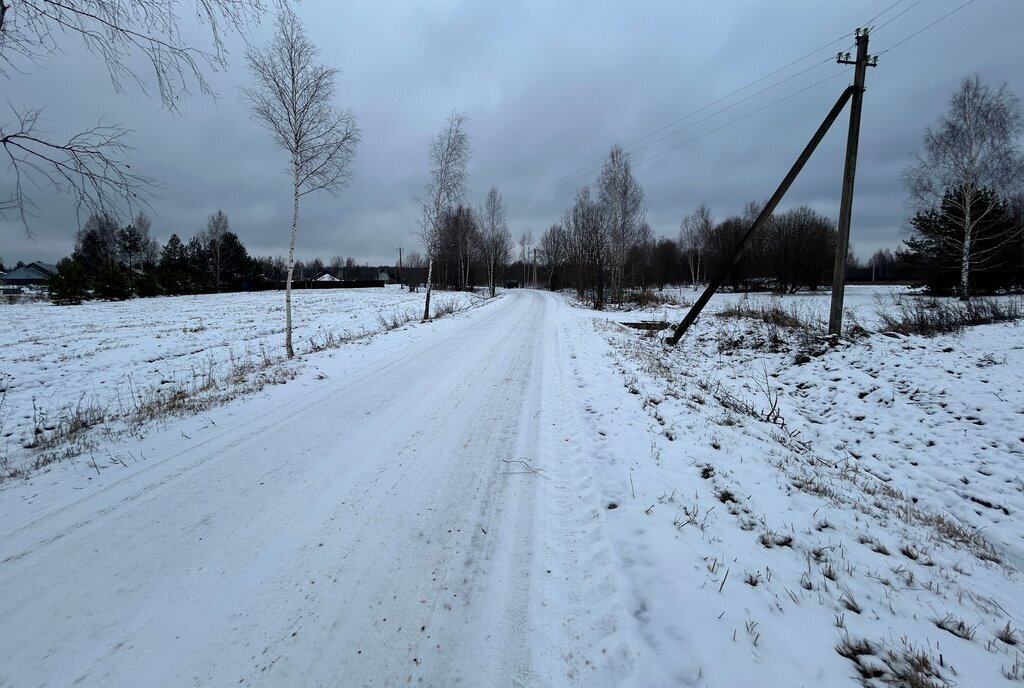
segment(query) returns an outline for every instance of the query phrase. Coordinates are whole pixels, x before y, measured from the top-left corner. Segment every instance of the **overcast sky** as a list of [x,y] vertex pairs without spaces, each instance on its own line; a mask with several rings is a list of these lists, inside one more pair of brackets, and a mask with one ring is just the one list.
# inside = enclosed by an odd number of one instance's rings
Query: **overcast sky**
[[[599,162],[613,144],[631,145],[635,174],[646,192],[647,217],[656,233],[675,237],[680,219],[704,202],[718,219],[740,212],[747,201],[768,198],[852,75],[852,69],[827,58],[853,45],[853,30],[892,5],[893,0],[846,3],[818,0],[625,3],[607,0],[585,2],[452,0],[411,3],[374,0],[304,0],[297,9],[324,62],[341,69],[338,105],[354,111],[363,133],[350,187],[337,198],[326,195],[304,197],[297,250],[300,258],[352,256],[360,263],[394,264],[398,248],[422,250],[416,235],[419,212],[415,199],[428,179],[428,143],[453,109],[467,113],[473,153],[469,169],[470,202],[479,204],[493,184],[504,195],[515,237],[531,228],[535,237],[560,218],[578,188],[596,179]],[[285,254],[292,206],[285,156],[239,103],[238,88],[248,83],[241,40],[229,40],[231,67],[209,78],[221,98],[191,97],[175,115],[135,88],[116,93],[102,63],[67,37],[64,52],[9,79],[4,96],[16,104],[47,105],[48,129],[60,133],[89,127],[101,119],[131,128],[132,168],[162,184],[153,202],[153,236],[162,244],[174,231],[186,241],[220,208],[251,254]],[[936,122],[962,78],[973,72],[1024,96],[1024,1],[978,0],[888,53],[889,48],[962,4],[965,0],[903,0],[876,20],[869,51],[881,55],[878,68],[868,70],[851,241],[860,256],[899,244],[908,215],[900,173],[918,147],[924,128]],[[17,222],[0,222],[0,256],[6,262],[59,259],[72,251],[77,222],[69,200],[42,190],[33,197],[41,209],[29,240]],[[847,117],[842,116],[782,204],[786,207],[805,203],[834,218],[838,210]],[[701,109],[821,46],[808,58],[706,109]],[[204,33],[186,23],[186,33],[203,45]],[[251,40],[265,41],[270,21]],[[787,82],[735,103],[792,76]]]

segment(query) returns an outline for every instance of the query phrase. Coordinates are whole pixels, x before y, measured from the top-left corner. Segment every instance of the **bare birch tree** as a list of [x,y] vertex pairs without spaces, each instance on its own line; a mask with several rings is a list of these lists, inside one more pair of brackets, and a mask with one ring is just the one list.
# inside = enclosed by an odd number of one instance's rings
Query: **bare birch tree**
[[637,238],[637,233],[646,213],[643,206],[644,192],[632,173],[629,155],[621,146],[615,144],[606,158],[597,183],[599,201],[605,206],[604,214],[610,239],[609,266],[611,270],[611,284],[616,300],[621,304],[623,299],[627,257]]
[[420,235],[428,256],[428,271],[423,320],[429,320],[433,275],[433,264],[439,250],[445,218],[462,202],[466,194],[466,168],[470,154],[469,140],[465,128],[468,119],[464,113],[453,112],[449,115],[444,129],[432,139],[429,154],[431,169],[430,180],[426,187],[424,196],[418,199],[422,209],[421,230]]
[[714,223],[708,206],[701,204],[694,213],[684,218],[680,224],[679,245],[687,260],[691,278],[692,288],[696,290],[700,276],[707,238],[714,227]]
[[200,235],[200,240],[204,246],[207,266],[213,278],[214,284],[218,289],[223,279],[222,266],[232,258],[224,253],[232,250],[232,246],[224,240],[230,231],[228,216],[220,209],[213,214],[209,216],[206,229]]
[[567,229],[570,240],[570,254],[575,267],[577,292],[582,300],[589,292],[593,307],[597,310],[602,310],[605,305],[605,274],[608,262],[610,239],[608,231],[607,208],[603,203],[592,198],[589,186],[584,186],[577,194],[573,205],[563,218],[563,226]]
[[[267,11],[264,0],[95,0],[84,2],[61,0],[0,0],[0,78],[8,78],[11,73],[27,74],[53,56],[60,56],[64,40],[77,37],[104,64],[116,91],[124,91],[126,83],[133,82],[146,94],[154,89],[165,107],[177,112],[180,97],[196,92],[214,95],[204,73],[226,67],[225,35],[232,31],[243,33]],[[46,189],[71,195],[79,212],[111,214],[124,207],[130,217],[134,207],[145,202],[155,181],[132,171],[127,159],[133,150],[125,140],[130,131],[121,125],[101,123],[66,138],[56,138],[43,127],[45,107],[10,102],[10,116],[0,123],[0,142],[7,156],[8,174],[0,199],[0,217],[19,220],[29,235],[31,218],[40,206],[33,197]],[[200,24],[206,28],[211,42],[205,49],[191,44],[180,32],[180,14],[191,5]],[[149,63],[150,78],[143,77],[145,63]]]
[[[951,100],[949,110],[936,127],[926,129],[923,146],[914,163],[905,170],[904,177],[912,205],[924,212],[939,208],[946,200],[954,209],[958,235],[945,249],[955,251],[960,262],[960,299],[970,298],[970,268],[985,257],[975,252],[975,241],[979,226],[1000,207],[1000,203],[1018,191],[1024,177],[1024,161],[1017,141],[1023,128],[1018,99],[1003,85],[994,91],[975,74],[964,79]],[[997,250],[1020,234],[1021,228],[1017,227],[1000,241],[988,244],[988,252]]]
[[566,263],[569,253],[569,238],[567,230],[559,223],[554,223],[542,235],[540,242],[540,249],[548,271],[548,288],[553,291],[559,283],[558,274]]
[[532,229],[527,229],[520,237],[518,244],[520,250],[519,259],[522,265],[523,275],[521,286],[525,288],[529,279],[530,257],[530,253],[533,243]]
[[496,187],[492,187],[483,206],[478,210],[481,234],[481,244],[482,252],[486,266],[489,292],[492,299],[496,294],[497,271],[507,263],[512,247],[512,237],[508,226],[506,210],[501,196]]
[[361,137],[354,114],[349,110],[340,110],[334,106],[339,71],[317,62],[318,49],[307,37],[295,12],[282,5],[277,18],[274,38],[263,49],[247,49],[246,59],[256,85],[242,90],[254,118],[271,132],[276,143],[288,154],[292,185],[293,206],[286,280],[286,351],[289,358],[293,358],[291,288],[295,265],[295,253],[300,197],[322,190],[335,195],[349,184],[352,160]]

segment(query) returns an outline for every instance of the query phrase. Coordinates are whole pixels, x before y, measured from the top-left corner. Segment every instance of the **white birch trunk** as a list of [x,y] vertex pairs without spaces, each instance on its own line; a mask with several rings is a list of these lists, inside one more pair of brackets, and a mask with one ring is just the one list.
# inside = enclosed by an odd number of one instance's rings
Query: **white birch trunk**
[[292,337],[292,322],[291,291],[294,268],[294,259],[299,209],[299,175],[298,162],[293,159],[293,214],[288,261],[288,269],[286,283],[286,339],[285,343],[287,357],[290,359],[294,357],[294,353]]
[[961,287],[960,300],[965,301],[969,299],[969,275],[972,244],[973,228],[971,208],[971,200],[967,199],[965,206],[965,229],[961,260]]
[[428,264],[428,270],[424,312],[422,320],[424,323],[430,319],[430,303],[432,287],[432,277],[433,259],[430,257]]

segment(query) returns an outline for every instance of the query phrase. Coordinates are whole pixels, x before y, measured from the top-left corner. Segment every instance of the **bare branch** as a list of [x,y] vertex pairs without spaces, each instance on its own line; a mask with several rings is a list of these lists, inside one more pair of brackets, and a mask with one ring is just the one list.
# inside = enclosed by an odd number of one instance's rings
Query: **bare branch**
[[156,184],[150,178],[134,173],[125,159],[134,150],[123,140],[131,131],[116,125],[98,125],[61,142],[49,141],[46,132],[41,130],[42,108],[18,110],[11,106],[15,120],[0,125],[0,139],[7,157],[13,187],[6,198],[0,199],[0,217],[17,217],[28,232],[30,219],[36,206],[26,187],[37,189],[48,188],[73,195],[77,212],[109,212],[118,207],[126,207],[129,215],[139,206],[146,206]]
[[[36,63],[61,51],[59,40],[69,34],[78,36],[88,50],[103,60],[115,89],[123,90],[125,81],[134,81],[143,92],[149,92],[150,83],[137,73],[131,63],[140,55],[149,62],[159,98],[167,108],[176,111],[178,99],[196,89],[205,94],[215,95],[204,75],[206,69],[218,70],[226,65],[225,33],[235,30],[243,35],[267,11],[265,0],[194,0],[188,3],[177,0],[29,0],[5,1],[0,3],[0,74],[9,69],[18,70],[17,57]],[[197,21],[206,26],[210,36],[210,45],[204,50],[187,44],[181,34],[179,20],[183,3],[193,5]]]
[[282,8],[277,20],[277,30],[271,43],[262,49],[250,48],[245,55],[256,86],[243,89],[243,98],[249,105],[253,118],[270,131],[276,143],[289,154],[289,163],[298,166],[297,184],[301,195],[323,190],[336,195],[350,182],[351,164],[362,135],[352,111],[336,109],[333,104],[336,93],[337,70],[315,62],[319,51],[306,35],[296,14],[290,8]]
[[[62,52],[62,40],[76,36],[90,52],[102,59],[115,90],[123,91],[126,82],[132,81],[146,94],[154,87],[166,109],[177,111],[179,98],[196,90],[215,96],[203,73],[226,65],[225,32],[234,31],[244,34],[267,10],[264,0],[37,0],[0,0],[0,76],[28,72],[28,68]],[[38,207],[29,193],[33,189],[51,189],[73,195],[78,210],[131,215],[134,205],[143,204],[154,186],[152,180],[132,173],[126,159],[132,149],[124,142],[129,129],[101,123],[66,140],[53,140],[39,128],[43,108],[12,108],[15,120],[2,124],[0,135],[8,160],[10,191],[5,190],[0,201],[0,217],[18,217],[30,236],[29,219]],[[180,16],[185,5],[193,7],[197,21],[208,29],[211,44],[205,49],[190,46],[179,29]],[[139,57],[149,62],[151,75],[147,79],[136,68]]]

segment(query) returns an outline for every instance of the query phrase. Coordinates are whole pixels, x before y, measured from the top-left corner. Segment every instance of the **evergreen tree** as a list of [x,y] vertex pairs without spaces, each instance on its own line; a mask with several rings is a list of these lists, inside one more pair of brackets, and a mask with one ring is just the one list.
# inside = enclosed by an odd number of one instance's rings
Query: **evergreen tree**
[[79,263],[72,258],[64,258],[56,264],[57,272],[50,277],[48,281],[50,298],[53,303],[59,305],[77,305],[89,298],[89,281],[85,271]]
[[174,233],[170,237],[161,252],[159,260],[159,285],[164,294],[175,295],[187,293],[189,288],[188,281],[186,250],[178,235]]
[[[913,235],[904,241],[906,249],[897,254],[917,271],[919,277],[931,292],[946,294],[957,293],[962,285],[962,219],[963,191],[959,189],[948,189],[939,208],[919,211],[911,221]],[[1007,240],[1017,229],[1008,204],[989,189],[972,191],[973,201],[990,209],[986,215],[976,221],[972,243],[969,279],[973,291],[988,292],[1012,287],[1020,260],[1020,242]]]

